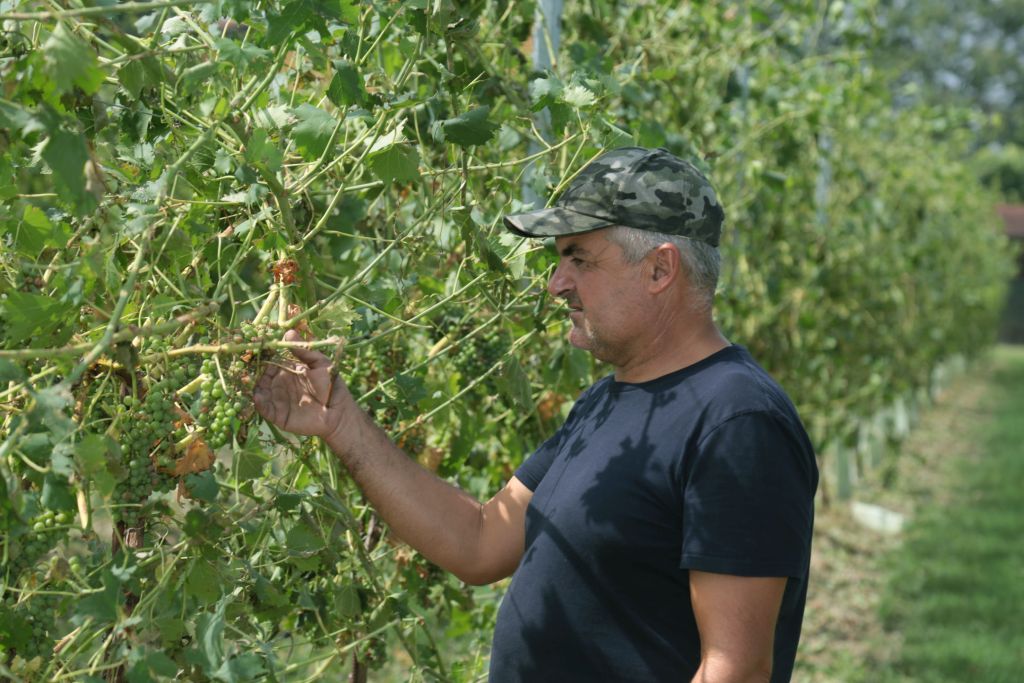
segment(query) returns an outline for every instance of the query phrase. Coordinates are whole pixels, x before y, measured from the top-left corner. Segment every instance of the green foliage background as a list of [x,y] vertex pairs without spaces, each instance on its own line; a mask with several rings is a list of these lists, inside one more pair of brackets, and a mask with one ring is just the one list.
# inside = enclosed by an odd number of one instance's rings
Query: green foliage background
[[[532,72],[527,58],[533,3],[238,1],[154,2],[60,11],[56,2],[4,2],[0,91],[0,402],[0,525],[3,541],[0,673],[32,680],[308,680],[387,664],[414,680],[475,680],[483,673],[497,591],[471,591],[390,539],[331,455],[319,443],[294,441],[254,422],[220,450],[212,469],[182,478],[191,499],[163,493],[129,505],[112,495],[125,476],[125,396],[210,356],[225,364],[253,347],[283,353],[279,330],[306,321],[365,404],[411,455],[481,498],[496,492],[524,456],[555,429],[578,392],[604,370],[563,342],[565,320],[543,291],[554,257],[549,249],[502,233],[500,217],[520,208],[524,184],[549,199],[599,150],[624,144],[657,145],[699,160],[718,185],[728,216],[718,317],[729,338],[748,347],[792,394],[819,447],[853,440],[864,419],[929,384],[935,365],[954,355],[974,355],[990,342],[1009,263],[988,196],[961,163],[969,113],[925,108],[897,111],[864,57],[875,41],[874,3],[780,2],[759,10],[728,2],[585,2],[566,6],[561,50],[552,72]],[[258,317],[272,329],[258,338],[235,339],[243,324]],[[114,521],[127,506],[146,521],[132,532]],[[49,511],[52,531],[33,534],[31,521]],[[42,539],[47,547],[27,561],[26,547]],[[547,108],[551,131],[538,129],[537,114]],[[297,279],[274,277],[294,261]],[[44,625],[39,606],[62,616]],[[182,385],[178,408],[194,406]]]

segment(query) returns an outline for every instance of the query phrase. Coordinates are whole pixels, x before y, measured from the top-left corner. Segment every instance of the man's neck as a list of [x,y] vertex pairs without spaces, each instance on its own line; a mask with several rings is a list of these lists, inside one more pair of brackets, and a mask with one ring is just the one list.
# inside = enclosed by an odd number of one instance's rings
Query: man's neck
[[630,361],[621,366],[615,366],[615,379],[620,382],[637,383],[649,381],[694,364],[729,346],[729,342],[709,317],[700,324],[689,327],[667,328],[660,334],[646,341]]

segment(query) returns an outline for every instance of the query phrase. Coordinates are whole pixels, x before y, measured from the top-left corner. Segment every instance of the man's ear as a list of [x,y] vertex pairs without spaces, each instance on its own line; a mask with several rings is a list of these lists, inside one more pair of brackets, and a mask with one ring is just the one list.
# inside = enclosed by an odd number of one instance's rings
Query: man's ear
[[653,249],[646,257],[649,261],[650,273],[648,288],[651,293],[660,293],[674,283],[680,274],[681,263],[678,248],[666,242]]

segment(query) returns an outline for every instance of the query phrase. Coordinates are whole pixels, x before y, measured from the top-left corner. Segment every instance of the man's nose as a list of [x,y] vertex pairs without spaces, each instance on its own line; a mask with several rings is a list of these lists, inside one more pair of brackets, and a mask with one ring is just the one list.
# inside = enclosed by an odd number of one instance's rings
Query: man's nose
[[547,288],[550,295],[554,297],[560,296],[571,288],[570,280],[565,274],[563,268],[563,262],[560,260],[549,280]]

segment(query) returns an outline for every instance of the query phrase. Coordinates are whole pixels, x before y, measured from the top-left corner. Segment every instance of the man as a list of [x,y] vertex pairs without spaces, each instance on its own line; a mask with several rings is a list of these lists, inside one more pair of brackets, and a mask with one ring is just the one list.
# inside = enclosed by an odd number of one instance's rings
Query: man
[[712,304],[718,269],[717,246],[724,214],[709,182],[693,165],[659,149],[621,148],[598,157],[579,174],[553,208],[506,217],[507,228],[526,237],[553,237],[561,260],[549,283],[550,293],[566,302],[571,341],[615,369],[580,396],[563,427],[522,464],[505,488],[483,505],[430,473],[402,453],[355,403],[322,354],[298,349],[296,368],[271,368],[258,384],[255,400],[260,414],[288,431],[323,437],[395,533],[432,561],[470,583],[489,583],[516,572],[500,607],[492,652],[490,681],[685,681],[742,683],[790,680],[805,602],[817,471],[813,450],[789,399],[742,347],[729,344],[712,321]]

